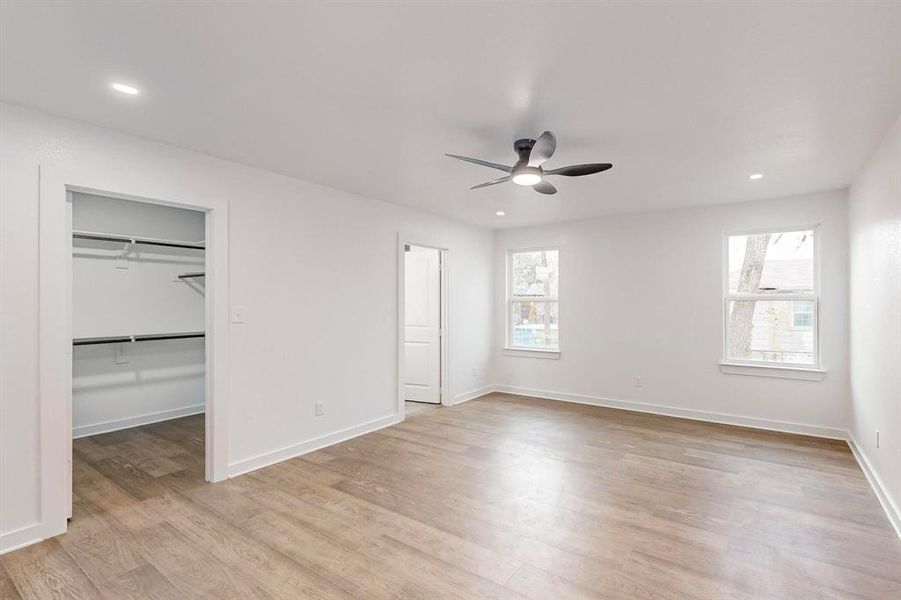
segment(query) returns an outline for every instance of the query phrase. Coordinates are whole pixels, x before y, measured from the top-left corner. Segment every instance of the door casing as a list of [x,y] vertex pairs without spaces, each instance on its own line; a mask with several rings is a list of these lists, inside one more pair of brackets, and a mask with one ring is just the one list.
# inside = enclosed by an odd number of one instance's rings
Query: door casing
[[228,303],[228,203],[217,199],[192,198],[176,201],[154,199],[144,188],[141,195],[128,193],[114,175],[86,177],[41,165],[39,169],[39,233],[40,239],[39,278],[40,466],[40,540],[65,533],[72,506],[72,343],[73,321],[71,296],[72,260],[72,192],[78,192],[202,211],[206,213],[206,368],[205,384],[206,428],[205,479],[212,482],[228,478]]

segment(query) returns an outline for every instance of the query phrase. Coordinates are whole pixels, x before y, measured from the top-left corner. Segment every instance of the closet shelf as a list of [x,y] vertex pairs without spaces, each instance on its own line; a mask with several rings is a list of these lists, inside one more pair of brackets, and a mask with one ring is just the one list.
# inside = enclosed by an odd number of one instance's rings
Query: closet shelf
[[117,242],[178,248],[184,248],[205,250],[205,242],[193,242],[142,237],[134,237],[121,235],[75,230],[73,230],[73,239],[83,239],[88,240]]
[[205,273],[203,272],[189,272],[191,273],[186,273],[178,275],[178,278],[181,279],[194,278],[205,277]]
[[187,332],[185,333],[155,334],[143,335],[102,337],[88,338],[77,338],[73,339],[73,346],[92,345],[120,343],[130,343],[148,341],[171,340],[176,339],[199,338],[205,337],[205,332]]

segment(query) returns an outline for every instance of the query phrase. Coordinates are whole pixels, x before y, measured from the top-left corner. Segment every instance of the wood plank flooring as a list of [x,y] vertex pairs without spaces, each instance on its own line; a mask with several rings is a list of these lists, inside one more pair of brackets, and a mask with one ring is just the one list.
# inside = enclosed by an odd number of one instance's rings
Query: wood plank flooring
[[424,411],[433,409],[438,407],[440,405],[420,402],[409,401],[405,401],[405,416],[410,417],[414,415]]
[[485,598],[580,599],[901,598],[901,546],[845,443],[570,404],[494,394],[456,407],[424,411],[395,426],[215,485],[203,482],[203,416],[196,416],[75,441],[75,512],[67,534],[0,557],[0,596],[4,599],[93,598],[183,598],[248,599],[344,598],[388,599]]

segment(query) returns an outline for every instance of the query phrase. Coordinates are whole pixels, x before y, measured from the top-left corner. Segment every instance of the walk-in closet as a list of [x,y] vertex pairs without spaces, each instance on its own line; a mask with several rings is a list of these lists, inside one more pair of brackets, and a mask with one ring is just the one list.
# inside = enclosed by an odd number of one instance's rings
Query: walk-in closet
[[205,392],[205,212],[89,194],[72,193],[72,264],[73,380],[72,413],[74,452],[91,456],[91,467],[97,471],[127,469],[148,480],[187,470],[203,471]]

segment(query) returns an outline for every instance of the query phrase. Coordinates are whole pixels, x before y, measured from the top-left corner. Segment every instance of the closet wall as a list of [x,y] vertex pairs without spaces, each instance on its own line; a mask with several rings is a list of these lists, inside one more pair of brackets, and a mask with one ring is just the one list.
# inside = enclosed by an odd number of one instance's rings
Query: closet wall
[[[73,243],[73,321],[75,338],[192,332],[205,330],[204,278],[178,279],[179,274],[204,271],[204,251],[135,244],[123,255],[123,243],[75,239]],[[204,339],[203,338],[73,347],[73,436],[80,437],[204,411]],[[137,202],[80,194],[73,194],[73,230],[196,242],[205,239],[204,213]]]

